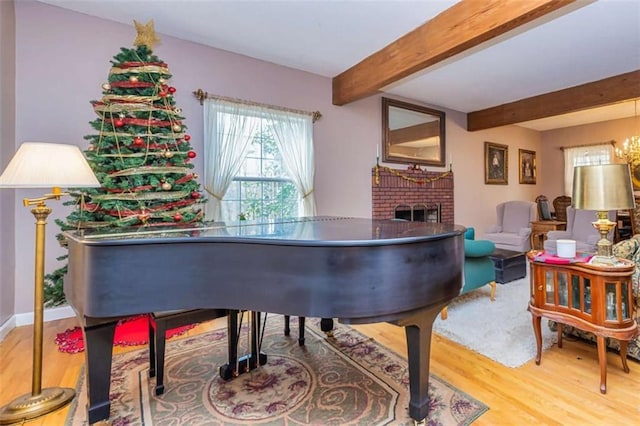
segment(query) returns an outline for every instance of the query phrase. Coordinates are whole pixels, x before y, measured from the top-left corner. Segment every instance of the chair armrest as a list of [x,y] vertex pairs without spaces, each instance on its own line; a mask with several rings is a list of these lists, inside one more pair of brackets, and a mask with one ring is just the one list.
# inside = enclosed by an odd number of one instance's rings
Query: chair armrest
[[498,225],[493,225],[487,228],[486,227],[485,233],[498,233],[502,232],[502,227]]
[[613,253],[616,257],[624,258],[629,260],[633,260],[636,256],[637,251],[640,246],[640,242],[636,239],[632,238],[632,239],[623,240],[613,245],[612,249]]
[[524,237],[528,237],[531,233],[532,229],[530,228],[521,228],[518,233],[520,237],[521,236]]
[[475,229],[472,227],[468,227],[465,232],[464,234],[464,238],[467,240],[474,240],[475,238]]
[[571,235],[569,231],[548,231],[546,235],[547,236],[547,240],[570,239]]
[[493,253],[495,249],[495,245],[492,241],[486,240],[464,240],[464,249],[465,257],[485,257]]

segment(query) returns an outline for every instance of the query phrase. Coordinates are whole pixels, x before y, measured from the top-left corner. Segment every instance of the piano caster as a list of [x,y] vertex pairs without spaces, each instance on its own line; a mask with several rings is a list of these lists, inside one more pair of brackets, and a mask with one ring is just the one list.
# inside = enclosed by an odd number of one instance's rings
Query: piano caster
[[327,338],[333,338],[333,332],[334,326],[333,319],[331,318],[321,318],[320,326],[321,330],[321,331],[325,332]]
[[160,385],[155,387],[155,394],[156,396],[161,395],[164,393],[164,385]]
[[419,421],[418,420],[414,420],[414,426],[426,426],[427,422],[426,423],[426,418]]
[[[258,353],[258,365],[252,357],[252,355],[247,355],[240,358],[237,363],[230,364],[230,363],[225,364],[219,368],[219,373],[221,378],[226,381],[257,368],[262,365],[267,364],[267,355],[263,353]],[[237,366],[239,368],[237,370],[233,367]]]

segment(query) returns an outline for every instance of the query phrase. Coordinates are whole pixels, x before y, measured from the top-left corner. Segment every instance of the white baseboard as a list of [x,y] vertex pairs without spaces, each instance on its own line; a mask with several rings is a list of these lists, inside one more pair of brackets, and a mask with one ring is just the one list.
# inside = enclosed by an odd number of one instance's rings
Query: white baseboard
[[0,326],[0,341],[1,343],[11,330],[13,330],[16,326],[16,321],[15,316],[16,315],[12,316]]
[[[33,312],[27,312],[29,313],[16,314],[11,317],[0,326],[0,341],[4,340],[7,334],[16,327],[33,324],[34,318]],[[67,318],[75,316],[75,313],[70,306],[61,306],[63,307],[50,308],[44,310],[44,322]]]

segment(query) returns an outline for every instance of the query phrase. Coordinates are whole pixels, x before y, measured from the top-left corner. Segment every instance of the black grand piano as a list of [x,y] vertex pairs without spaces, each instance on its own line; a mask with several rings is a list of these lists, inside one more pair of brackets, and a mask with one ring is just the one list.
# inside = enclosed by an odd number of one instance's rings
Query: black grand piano
[[92,423],[109,418],[109,397],[112,345],[116,322],[120,318],[143,313],[183,309],[212,308],[278,313],[286,315],[337,319],[346,324],[387,322],[406,327],[410,384],[410,417],[420,422],[428,416],[428,389],[431,333],[433,322],[442,308],[458,295],[462,287],[463,253],[463,227],[454,225],[354,218],[311,217],[273,223],[240,222],[236,224],[212,223],[182,227],[119,229],[65,232],[69,250],[68,273],[63,283],[66,297],[80,319],[84,331],[88,401],[88,421]]

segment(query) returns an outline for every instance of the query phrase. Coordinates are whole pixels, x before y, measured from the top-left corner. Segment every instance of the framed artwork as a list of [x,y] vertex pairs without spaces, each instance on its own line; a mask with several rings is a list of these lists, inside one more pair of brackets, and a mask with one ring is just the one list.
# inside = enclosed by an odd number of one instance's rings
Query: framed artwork
[[519,149],[519,184],[536,184],[536,152],[522,149]]
[[508,185],[508,146],[489,142],[485,142],[485,184],[491,184]]

